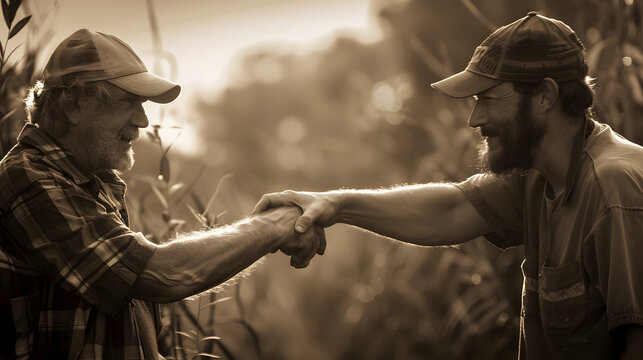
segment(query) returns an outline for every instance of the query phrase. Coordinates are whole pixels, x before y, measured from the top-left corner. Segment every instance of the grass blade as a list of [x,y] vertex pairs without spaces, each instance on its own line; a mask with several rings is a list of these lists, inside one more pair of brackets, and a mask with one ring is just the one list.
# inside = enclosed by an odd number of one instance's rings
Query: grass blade
[[213,206],[215,199],[217,198],[223,183],[226,180],[233,176],[234,175],[230,173],[225,175],[220,179],[216,189],[214,193],[208,202],[203,212],[203,214],[207,214],[212,206]]
[[201,356],[211,358],[220,359],[221,357],[219,356],[207,353],[199,353],[195,355],[197,356]]

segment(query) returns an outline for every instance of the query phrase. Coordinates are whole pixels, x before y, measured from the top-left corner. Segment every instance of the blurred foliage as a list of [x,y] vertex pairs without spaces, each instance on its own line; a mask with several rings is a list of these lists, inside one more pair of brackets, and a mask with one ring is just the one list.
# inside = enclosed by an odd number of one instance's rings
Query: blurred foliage
[[[639,118],[643,105],[642,4],[640,0],[533,0],[518,2],[507,0],[373,0],[383,35],[378,41],[365,43],[348,36],[339,37],[329,46],[304,55],[274,44],[253,50],[237,64],[236,75],[220,95],[204,94],[194,103],[192,120],[207,144],[204,158],[189,158],[170,152],[165,139],[175,139],[180,129],[153,126],[148,140],[136,143],[137,164],[126,176],[133,228],[163,242],[175,233],[229,222],[246,215],[262,193],[286,189],[324,190],[341,187],[383,187],[403,183],[462,180],[476,171],[472,165],[479,136],[465,125],[471,102],[443,97],[428,85],[465,67],[475,47],[497,26],[506,24],[534,10],[565,21],[577,31],[586,46],[590,74],[598,78],[597,117],[633,141],[643,144],[643,124]],[[340,224],[328,229],[328,253],[300,272],[290,269],[284,255],[268,256],[251,277],[194,301],[171,304],[166,310],[167,332],[162,347],[166,355],[185,358],[203,352],[239,359],[427,359],[515,359],[517,349],[521,283],[521,248],[500,252],[480,238],[458,248],[421,248],[391,241]],[[3,115],[21,107],[20,96],[33,76],[33,65],[4,69],[9,86],[1,89],[0,108]],[[15,114],[1,124],[4,152],[23,117]],[[156,29],[155,46],[161,42]]]
[[10,47],[9,41],[23,29],[32,16],[28,15],[15,22],[16,16],[22,4],[22,0],[2,0],[1,7],[6,29],[6,38],[4,43],[0,42],[0,157],[4,155],[15,143],[15,138],[25,118],[21,102],[26,88],[30,83],[34,74],[35,50],[31,49],[27,50],[24,58],[18,64],[8,63],[15,51],[20,45]]
[[[217,98],[204,98],[195,109],[201,122],[200,131],[208,142],[206,164],[224,173],[235,173],[235,186],[254,195],[286,188],[320,190],[342,187],[385,187],[393,184],[438,181],[460,181],[477,170],[472,166],[478,137],[466,124],[471,102],[443,97],[427,85],[464,68],[474,49],[491,31],[534,10],[565,21],[577,31],[587,47],[590,75],[598,78],[597,117],[634,141],[642,143],[640,88],[643,79],[641,3],[620,1],[534,1],[486,0],[474,1],[377,1],[383,36],[377,43],[363,43],[350,37],[339,37],[330,47],[302,55],[274,45],[254,51],[243,58],[228,89]],[[521,284],[520,262],[523,254],[520,248],[501,253],[480,238],[457,249],[425,249],[379,240],[375,236],[337,225],[329,231],[329,251],[300,274],[290,272],[274,258],[246,282],[253,290],[247,298],[250,317],[261,335],[266,359],[313,359],[400,358],[502,359],[515,357],[517,350]]]

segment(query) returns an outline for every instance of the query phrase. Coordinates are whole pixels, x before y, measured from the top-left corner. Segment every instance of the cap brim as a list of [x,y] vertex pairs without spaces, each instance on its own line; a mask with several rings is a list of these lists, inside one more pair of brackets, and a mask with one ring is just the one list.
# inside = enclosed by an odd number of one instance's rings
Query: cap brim
[[179,85],[169,81],[163,78],[148,72],[143,72],[106,80],[122,89],[137,95],[145,97],[154,102],[159,103],[168,103],[174,100],[179,94],[181,89]]
[[451,97],[458,98],[463,98],[472,96],[489,89],[503,82],[502,81],[479,75],[467,70],[466,70],[439,81],[431,84],[432,87],[445,94]]

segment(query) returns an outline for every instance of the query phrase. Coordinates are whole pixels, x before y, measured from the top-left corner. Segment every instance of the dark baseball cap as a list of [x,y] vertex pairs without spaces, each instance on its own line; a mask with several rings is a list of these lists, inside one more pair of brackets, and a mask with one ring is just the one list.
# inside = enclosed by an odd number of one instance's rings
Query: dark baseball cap
[[543,16],[533,11],[522,18],[498,29],[490,35],[476,48],[467,68],[463,71],[430,85],[450,97],[460,98],[472,96],[499,84],[503,81],[536,83],[548,77],[560,82],[582,79],[587,75],[587,67],[583,53],[585,48],[577,35],[570,27],[561,21]]
[[180,86],[168,80],[149,72],[143,62],[126,43],[114,36],[81,28],[60,43],[51,56],[44,70],[45,85],[54,87],[68,85],[72,83],[86,83],[96,81],[105,80],[131,93],[141,96],[158,103],[168,103],[175,99],[180,92]]

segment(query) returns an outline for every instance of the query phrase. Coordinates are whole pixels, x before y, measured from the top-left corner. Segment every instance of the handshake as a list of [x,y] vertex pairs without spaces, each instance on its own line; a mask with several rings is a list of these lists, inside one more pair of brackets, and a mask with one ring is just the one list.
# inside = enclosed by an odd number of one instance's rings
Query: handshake
[[252,215],[258,215],[273,224],[277,232],[278,245],[272,252],[279,250],[291,257],[290,265],[296,268],[305,268],[316,254],[323,255],[326,247],[326,241],[324,228],[332,225],[336,222],[335,218],[338,210],[337,199],[330,193],[296,192],[288,190],[283,192],[264,195],[252,211]]

